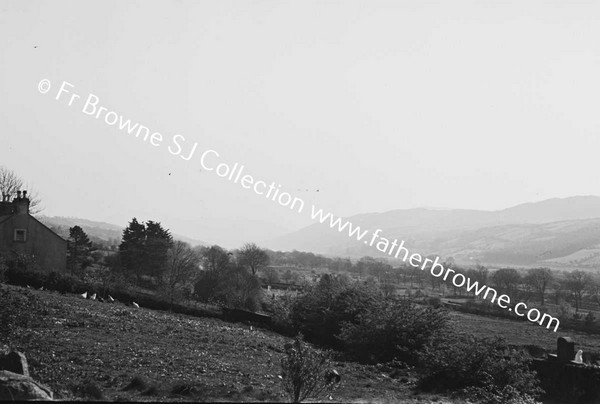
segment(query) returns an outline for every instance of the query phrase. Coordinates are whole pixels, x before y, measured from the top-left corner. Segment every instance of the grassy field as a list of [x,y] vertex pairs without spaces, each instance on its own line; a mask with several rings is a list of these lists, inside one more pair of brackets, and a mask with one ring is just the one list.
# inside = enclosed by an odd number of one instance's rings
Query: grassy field
[[543,348],[548,351],[556,351],[557,341],[557,337],[571,337],[576,344],[575,350],[581,349],[585,353],[600,353],[600,336],[596,334],[589,334],[584,332],[568,330],[564,331],[560,329],[555,333],[554,331],[530,322],[504,319],[488,316],[484,316],[455,312],[451,312],[451,314],[455,329],[459,332],[464,332],[484,337],[492,337],[497,336],[504,337],[509,344],[522,346],[535,345]]
[[[40,300],[46,312],[41,325],[24,331],[19,338],[17,348],[25,353],[28,359],[32,376],[53,389],[56,398],[67,400],[85,400],[94,399],[126,401],[281,401],[285,399],[280,388],[280,361],[287,338],[266,330],[252,329],[247,325],[229,323],[216,319],[197,318],[144,309],[135,309],[118,303],[110,304],[87,300],[74,295],[61,295],[55,292],[31,291]],[[451,399],[437,395],[414,394],[413,388],[416,378],[413,371],[394,372],[379,366],[366,366],[349,362],[335,362],[335,366],[342,377],[341,386],[325,401],[342,402],[454,403]],[[1,289],[10,293],[23,293],[26,289],[0,284]]]

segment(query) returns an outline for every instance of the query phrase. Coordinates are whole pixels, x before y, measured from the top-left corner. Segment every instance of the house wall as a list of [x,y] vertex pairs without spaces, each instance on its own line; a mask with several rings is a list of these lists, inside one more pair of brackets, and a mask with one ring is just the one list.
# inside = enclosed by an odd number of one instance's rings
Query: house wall
[[[42,269],[49,271],[66,271],[67,242],[33,217],[28,214],[21,214],[12,216],[0,224],[0,253],[9,257],[15,252],[35,256],[37,262]],[[24,242],[17,242],[13,241],[15,229],[27,229],[27,240]]]

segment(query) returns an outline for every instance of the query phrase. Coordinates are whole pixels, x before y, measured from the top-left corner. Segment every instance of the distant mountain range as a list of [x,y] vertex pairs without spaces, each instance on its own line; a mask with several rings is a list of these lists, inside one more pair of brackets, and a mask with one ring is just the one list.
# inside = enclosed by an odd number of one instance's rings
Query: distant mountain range
[[[395,210],[382,213],[361,214],[346,218],[355,225],[374,231],[380,227],[383,236],[389,239],[405,240],[405,245],[412,252],[418,252],[423,255],[435,254],[444,258],[452,257],[460,264],[473,264],[478,262],[489,265],[535,266],[539,265],[568,268],[600,268],[600,196],[577,196],[563,199],[556,198],[534,203],[527,203],[499,211],[416,209]],[[267,247],[279,250],[301,250],[335,256],[359,257],[364,256],[385,256],[374,247],[370,247],[324,224],[317,223],[267,242]]]
[[[67,239],[69,235],[69,228],[78,225],[86,232],[92,241],[97,241],[101,240],[113,244],[119,244],[121,240],[124,228],[113,224],[102,222],[98,222],[80,218],[53,216],[55,217],[41,216],[37,218],[47,226],[54,229],[60,235]],[[173,234],[174,239],[186,242],[193,246],[200,245],[207,245],[205,242],[177,234]]]

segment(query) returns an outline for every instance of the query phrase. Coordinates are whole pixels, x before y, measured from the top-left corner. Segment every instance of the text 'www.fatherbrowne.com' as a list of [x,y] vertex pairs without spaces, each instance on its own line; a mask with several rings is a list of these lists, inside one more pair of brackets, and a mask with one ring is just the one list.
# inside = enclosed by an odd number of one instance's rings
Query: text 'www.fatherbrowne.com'
[[[99,96],[90,92],[84,97],[74,90],[75,86],[64,80],[56,92],[55,100],[63,103],[70,107],[79,106],[82,113],[107,124],[156,148],[166,148],[169,154],[190,162],[196,157],[201,168],[270,200],[285,208],[296,211],[301,214],[305,212],[306,201],[287,192],[277,182],[257,178],[246,170],[245,166],[237,162],[232,164],[222,160],[220,155],[216,150],[209,148],[199,152],[197,141],[192,144],[186,142],[186,138],[180,134],[166,136],[134,120],[127,118],[102,104]],[[430,272],[432,276],[451,282],[457,288],[463,287],[476,296],[497,304],[500,308],[515,312],[518,317],[526,317],[528,321],[542,325],[549,329],[554,325],[554,333],[559,329],[559,320],[534,308],[530,309],[522,302],[512,305],[509,295],[499,295],[495,289],[475,281],[451,268],[445,268],[439,261],[439,257],[433,259],[423,257],[417,253],[410,254],[403,240],[399,242],[395,239],[391,241],[381,235],[382,229],[372,232],[327,212],[311,204],[310,218],[327,225],[352,239],[366,244],[391,257],[407,262],[413,267]],[[42,79],[38,84],[38,91],[42,94],[47,94],[51,89],[52,85],[49,79]]]

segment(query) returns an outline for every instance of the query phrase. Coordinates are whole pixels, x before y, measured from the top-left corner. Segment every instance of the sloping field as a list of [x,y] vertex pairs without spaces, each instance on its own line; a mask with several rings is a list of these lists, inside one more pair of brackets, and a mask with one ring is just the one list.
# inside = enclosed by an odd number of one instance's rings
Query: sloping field
[[[119,303],[113,304],[84,300],[76,296],[44,291],[31,291],[41,302],[46,313],[40,325],[20,332],[18,348],[27,355],[32,376],[53,389],[56,398],[65,400],[100,399],[111,401],[281,401],[285,399],[280,388],[280,363],[286,338],[269,331],[253,329],[246,325],[229,323],[215,319],[205,319],[129,307]],[[381,367],[344,362],[335,362],[336,368],[342,376],[342,384],[327,401],[437,403],[451,403],[454,401],[438,396],[412,394],[415,377],[411,370],[393,374]],[[1,289],[10,293],[23,293],[26,289],[0,284]]]

